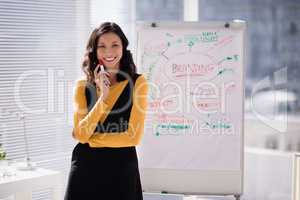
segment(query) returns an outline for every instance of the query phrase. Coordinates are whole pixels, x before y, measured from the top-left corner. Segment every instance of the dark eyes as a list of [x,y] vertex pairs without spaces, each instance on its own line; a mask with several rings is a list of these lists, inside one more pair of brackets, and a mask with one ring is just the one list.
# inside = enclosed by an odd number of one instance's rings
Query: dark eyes
[[[105,46],[104,45],[101,45],[97,46],[97,48],[105,48]],[[119,44],[113,44],[112,47],[119,47]]]

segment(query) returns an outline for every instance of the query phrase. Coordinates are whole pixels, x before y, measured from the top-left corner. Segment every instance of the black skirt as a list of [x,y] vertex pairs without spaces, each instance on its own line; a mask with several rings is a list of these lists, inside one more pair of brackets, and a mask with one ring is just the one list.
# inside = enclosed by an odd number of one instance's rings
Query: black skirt
[[78,143],[75,147],[72,154],[72,160],[70,173],[64,200],[143,200],[138,164],[138,161],[135,147],[111,148],[106,147],[104,148],[92,148],[87,144]]

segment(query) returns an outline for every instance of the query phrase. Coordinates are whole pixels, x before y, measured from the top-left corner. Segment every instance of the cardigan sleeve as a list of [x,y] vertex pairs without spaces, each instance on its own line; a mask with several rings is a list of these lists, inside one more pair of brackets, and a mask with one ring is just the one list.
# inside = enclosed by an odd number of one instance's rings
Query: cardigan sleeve
[[148,84],[145,77],[142,74],[136,81],[133,91],[133,103],[131,112],[127,131],[122,132],[115,134],[108,133],[96,134],[89,138],[88,142],[91,147],[122,147],[135,146],[139,144],[143,135],[144,129],[144,124],[147,107]]
[[105,112],[106,108],[107,108],[107,104],[102,101],[103,100],[99,98],[90,112],[88,112],[86,98],[85,96],[86,80],[78,80],[75,85],[74,96],[74,114],[73,118],[74,122],[73,127],[73,137],[79,141],[81,143],[87,143],[89,138],[92,136],[97,125],[99,120]]

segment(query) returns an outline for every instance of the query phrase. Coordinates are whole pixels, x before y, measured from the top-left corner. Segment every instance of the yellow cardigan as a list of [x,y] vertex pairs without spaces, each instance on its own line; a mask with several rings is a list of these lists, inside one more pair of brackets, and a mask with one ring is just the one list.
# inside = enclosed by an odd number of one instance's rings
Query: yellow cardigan
[[133,103],[127,130],[128,131],[116,133],[118,134],[104,133],[99,134],[96,132],[94,133],[96,127],[99,122],[103,123],[116,101],[128,82],[128,80],[121,81],[110,87],[109,94],[105,101],[100,98],[97,100],[93,108],[88,113],[87,103],[86,101],[85,90],[87,82],[85,79],[81,79],[76,82],[74,94],[74,116],[73,137],[81,143],[88,143],[90,147],[124,147],[135,146],[139,144],[143,134],[145,117],[147,106],[148,83],[145,77],[142,75],[137,78],[133,91]]

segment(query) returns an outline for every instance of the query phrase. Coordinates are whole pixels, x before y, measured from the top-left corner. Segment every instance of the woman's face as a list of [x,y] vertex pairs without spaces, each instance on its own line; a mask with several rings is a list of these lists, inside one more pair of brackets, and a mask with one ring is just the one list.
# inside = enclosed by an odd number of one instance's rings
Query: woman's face
[[117,34],[113,33],[105,33],[99,37],[97,47],[97,56],[98,60],[100,60],[108,70],[117,70],[119,69],[120,61],[122,57],[123,48],[122,43],[120,38]]

